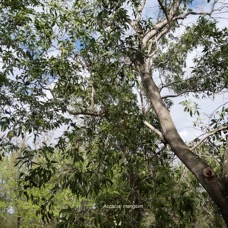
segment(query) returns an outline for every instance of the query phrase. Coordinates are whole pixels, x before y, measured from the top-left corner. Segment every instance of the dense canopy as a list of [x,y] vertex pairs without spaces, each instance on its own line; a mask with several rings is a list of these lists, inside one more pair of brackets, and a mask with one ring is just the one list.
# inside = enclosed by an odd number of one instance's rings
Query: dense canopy
[[[228,127],[226,102],[218,105],[218,109],[206,121],[194,123],[206,134],[192,142],[184,142],[180,136],[170,114],[174,97],[183,97],[181,112],[187,111],[191,116],[200,115],[198,104],[192,104],[188,99],[188,94],[200,99],[207,97],[214,98],[218,94],[227,93],[228,79],[227,63],[228,59],[227,29],[220,25],[219,16],[227,11],[227,4],[216,1],[166,0],[149,1],[67,0],[63,1],[55,0],[2,0],[0,8],[0,124],[2,138],[0,139],[2,165],[12,155],[19,175],[15,175],[19,197],[19,193],[38,206],[37,213],[41,215],[44,222],[53,221],[60,227],[112,227],[116,226],[129,227],[185,227],[189,224],[200,225],[205,218],[204,211],[205,201],[213,201],[214,205],[206,208],[217,208],[228,225],[228,147],[226,141]],[[215,217],[215,221],[223,223],[216,212],[213,212]],[[193,55],[191,69],[188,66],[189,55]],[[197,220],[197,209],[201,214],[201,218]],[[186,173],[186,166],[194,176]],[[189,23],[189,18],[194,18],[194,23]],[[178,157],[183,165],[177,162]],[[61,194],[65,193],[65,199]]]

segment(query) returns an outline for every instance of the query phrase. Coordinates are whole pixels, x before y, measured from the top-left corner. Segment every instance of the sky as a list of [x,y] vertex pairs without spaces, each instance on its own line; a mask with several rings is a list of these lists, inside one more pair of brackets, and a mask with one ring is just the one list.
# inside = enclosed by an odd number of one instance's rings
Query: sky
[[[191,118],[189,114],[184,112],[184,107],[178,103],[184,100],[189,99],[198,103],[201,111],[204,113],[208,114],[212,113],[215,109],[223,103],[228,102],[228,94],[222,94],[216,96],[214,100],[209,98],[205,99],[201,99],[199,100],[190,95],[189,97],[185,97],[173,98],[172,99],[174,103],[173,107],[171,109],[171,115],[176,126],[180,134],[185,141],[189,141],[202,134],[202,132],[192,127],[193,126],[193,122],[197,117]],[[158,5],[157,1],[152,0],[148,0],[143,13],[144,17],[147,18],[150,16],[156,16],[156,10]],[[224,28],[228,20],[228,13],[224,14],[216,14],[216,17],[219,23],[219,28]],[[206,3],[205,5],[206,0],[198,0],[197,3],[197,8],[201,10],[207,10]],[[197,20],[197,16],[189,16],[185,21],[185,25],[189,25],[193,23]],[[187,64],[190,69],[193,63],[192,60],[195,54],[196,53],[191,53],[187,60]],[[184,30],[184,26],[178,29],[177,32],[180,36]],[[202,115],[202,118],[208,121],[206,116]],[[79,42],[77,40],[76,45],[79,46]],[[59,132],[56,134],[58,135],[61,133]],[[227,1],[221,0],[223,1],[228,3]]]
[[[197,117],[191,117],[188,112],[184,112],[184,107],[180,103],[181,101],[189,99],[194,102],[197,102],[199,106],[201,114],[200,117],[204,123],[208,122],[207,114],[209,115],[219,106],[227,102],[228,102],[228,93],[223,93],[215,96],[213,100],[212,98],[198,99],[194,98],[191,94],[187,97],[171,98],[174,103],[172,107],[170,112],[177,129],[184,141],[190,141],[197,137],[203,133],[202,131],[193,127],[193,121],[195,121]],[[147,0],[143,14],[144,17],[147,18],[151,16],[154,17],[156,14],[156,10],[158,5],[157,1],[153,1]],[[221,13],[221,11],[217,11],[213,16],[218,22],[218,28],[225,28],[228,22],[228,8],[226,13]],[[193,15],[188,17],[183,21],[183,25],[178,28],[175,35],[180,35],[184,32],[185,26],[189,26],[196,22],[197,16]],[[208,3],[207,5],[207,0],[200,0],[198,1],[192,1],[195,3],[191,6],[197,8],[195,9],[206,12],[210,8]],[[190,69],[193,65],[193,59],[195,55],[200,53],[200,49],[197,50],[189,54],[187,60],[187,68]],[[221,0],[217,7],[220,8],[224,3],[228,7],[228,0]],[[228,106],[226,103],[226,107]]]
[[191,117],[188,112],[184,112],[184,107],[179,103],[183,100],[189,99],[194,102],[194,101],[198,103],[199,105],[200,110],[200,114],[199,118],[206,124],[208,123],[209,119],[207,115],[209,115],[213,113],[219,106],[225,103],[227,103],[225,107],[228,107],[228,93],[223,93],[225,94],[217,95],[215,97],[213,101],[211,98],[199,99],[197,99],[190,95],[190,96],[182,98],[175,98],[173,99],[174,103],[173,107],[171,109],[171,115],[176,126],[180,134],[185,141],[190,141],[202,134],[203,132],[198,128],[193,127],[193,123],[197,118],[199,116],[195,116]]
[[[187,97],[172,98],[172,99],[174,103],[173,107],[171,109],[171,115],[176,126],[180,134],[185,141],[190,141],[202,134],[203,132],[198,129],[194,128],[193,127],[193,123],[196,119],[196,117],[192,118],[193,117],[190,117],[189,113],[183,112],[184,108],[180,103],[179,105],[180,102],[189,98],[191,101],[196,102],[199,104],[200,111],[201,113],[201,117],[204,122],[208,122],[208,119],[205,114],[210,115],[216,108],[225,103],[227,103],[224,107],[228,107],[228,93],[221,93],[220,95],[216,95],[213,100],[212,98],[197,99],[190,95]],[[215,15],[216,19],[218,22],[218,26],[219,28],[223,28],[227,27],[228,19],[228,10],[226,14],[222,14],[220,15],[216,13]],[[193,52],[188,56],[187,61],[187,68],[189,68],[193,66],[193,62],[192,60],[195,55],[195,54],[199,54],[200,50],[195,51],[197,52]],[[185,24],[189,25],[195,22],[197,18],[194,16],[189,16],[185,22]],[[181,34],[184,28],[180,28],[178,32]],[[205,7],[202,7],[203,10],[206,10]],[[228,0],[227,3],[228,5]]]

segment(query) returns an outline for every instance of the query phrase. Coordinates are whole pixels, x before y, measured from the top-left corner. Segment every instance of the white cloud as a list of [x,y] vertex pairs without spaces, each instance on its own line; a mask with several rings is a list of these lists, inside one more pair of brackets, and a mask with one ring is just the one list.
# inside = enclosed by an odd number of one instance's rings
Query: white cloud
[[200,110],[200,116],[203,123],[208,124],[210,120],[208,117],[211,114],[221,105],[227,102],[228,102],[228,94],[224,93],[219,94],[221,95],[217,95],[213,98],[197,99],[190,95],[186,98],[186,97],[181,98],[181,97],[173,99],[174,103],[173,107],[171,109],[171,115],[176,126],[178,131],[183,139],[183,140],[188,141],[190,141],[202,134],[203,132],[193,126],[193,122],[195,121],[197,117],[196,116],[192,117],[186,112],[184,112],[184,107],[178,103],[183,100],[190,99],[198,103]]
[[[197,99],[190,95],[188,97],[178,98],[173,99],[174,103],[173,107],[171,109],[171,115],[181,137],[186,141],[190,141],[202,134],[202,131],[193,128],[193,123],[196,119],[196,117],[192,118],[190,117],[189,113],[184,112],[183,106],[179,104],[180,101],[188,99],[195,101],[199,104],[201,114],[205,113],[203,121],[204,123],[208,123],[209,119],[205,116],[210,114],[218,107],[228,101],[228,95],[224,93],[217,95],[213,98]],[[227,26],[228,15],[217,11],[212,17],[215,17],[218,23],[217,26],[221,29]],[[198,16],[190,16],[183,21],[183,25],[178,29],[177,28],[176,34],[182,35],[187,24],[189,26],[197,21]],[[194,65],[192,60],[198,53],[199,55],[201,50],[200,48],[188,54],[187,61],[187,70]],[[202,5],[197,6],[199,10],[205,11],[209,11],[209,4],[202,4],[206,2],[201,0]],[[225,3],[225,1],[220,4]]]

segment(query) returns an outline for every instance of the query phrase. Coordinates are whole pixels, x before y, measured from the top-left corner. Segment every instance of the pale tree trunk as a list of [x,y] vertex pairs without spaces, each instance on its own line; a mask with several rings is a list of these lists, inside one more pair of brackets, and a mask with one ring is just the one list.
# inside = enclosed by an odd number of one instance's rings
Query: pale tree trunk
[[224,156],[223,169],[223,176],[226,187],[227,192],[228,190],[228,137],[227,135],[226,142],[226,147],[224,152]]
[[228,189],[227,185],[228,181],[228,153],[227,149],[224,158],[223,180],[222,181],[209,165],[198,156],[194,154],[181,138],[174,124],[170,114],[162,99],[159,91],[151,75],[153,48],[157,46],[157,42],[166,34],[170,31],[171,23],[176,21],[185,19],[189,15],[207,15],[211,16],[215,9],[216,0],[211,3],[211,9],[207,12],[199,12],[189,11],[185,13],[181,13],[180,7],[183,2],[182,0],[171,1],[169,7],[164,7],[163,1],[158,0],[158,3],[165,16],[163,20],[160,21],[152,27],[150,31],[145,33],[139,22],[142,17],[142,12],[147,0],[143,0],[136,8],[136,16],[135,20],[129,19],[129,23],[140,39],[140,43],[138,51],[129,56],[130,59],[136,67],[141,76],[142,82],[148,98],[153,108],[156,113],[161,125],[163,133],[162,138],[164,138],[171,148],[171,149],[183,163],[195,176],[208,193],[220,210],[223,217],[228,227]]
[[[176,155],[183,163],[196,177],[201,184],[205,189],[216,204],[220,210],[223,217],[228,227],[228,199],[227,188],[224,182],[217,175],[209,165],[198,156],[194,154],[184,142],[177,131],[170,114],[164,103],[162,99],[158,88],[153,80],[151,76],[150,58],[144,63],[140,62],[136,62],[137,68],[141,76],[142,82],[148,98],[150,101],[153,108],[156,113],[161,125],[164,137],[171,149]],[[226,175],[228,174],[227,165],[224,167]],[[228,159],[228,153],[226,150],[226,159]]]

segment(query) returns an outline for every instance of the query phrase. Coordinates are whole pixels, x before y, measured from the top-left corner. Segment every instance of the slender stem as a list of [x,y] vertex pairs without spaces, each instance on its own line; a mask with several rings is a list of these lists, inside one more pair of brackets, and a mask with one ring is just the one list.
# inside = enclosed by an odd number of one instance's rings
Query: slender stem
[[[200,145],[209,137],[217,133],[218,132],[225,130],[227,130],[228,128],[228,126],[223,126],[221,127],[216,129],[212,131],[206,133],[206,135],[204,135],[204,137],[192,148],[190,149],[193,150],[194,150]],[[197,138],[192,141],[195,141],[197,139],[199,138]]]

